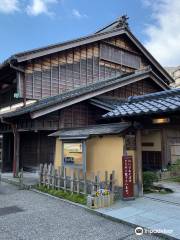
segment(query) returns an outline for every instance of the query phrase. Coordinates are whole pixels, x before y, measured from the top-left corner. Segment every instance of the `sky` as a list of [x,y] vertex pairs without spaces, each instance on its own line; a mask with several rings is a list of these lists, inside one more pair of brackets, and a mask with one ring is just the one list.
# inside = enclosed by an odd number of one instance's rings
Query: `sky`
[[64,41],[69,40],[89,34],[93,33],[102,27],[110,23],[123,14],[127,14],[129,17],[130,28],[133,33],[144,45],[159,62],[164,66],[176,66],[180,65],[180,0],[0,0],[0,62],[2,62],[12,55],[16,53]]

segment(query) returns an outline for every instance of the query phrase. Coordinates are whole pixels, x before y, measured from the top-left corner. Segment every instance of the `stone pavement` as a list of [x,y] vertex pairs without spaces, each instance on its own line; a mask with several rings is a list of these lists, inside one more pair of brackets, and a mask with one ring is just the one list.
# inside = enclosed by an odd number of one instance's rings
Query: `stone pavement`
[[[32,186],[37,184],[38,182],[39,176],[37,171],[37,173],[23,172],[23,185],[28,188]],[[20,182],[19,178],[15,178],[13,177],[13,173],[11,172],[7,173],[1,173],[1,180],[4,182],[11,183],[16,185],[20,185]]]
[[[104,209],[98,209],[97,211],[106,215],[117,219],[123,221],[153,230],[162,229],[170,230],[168,235],[177,239],[180,239],[180,204],[172,203],[164,201],[158,199],[159,194],[153,197],[155,199],[144,196],[144,197],[129,201],[119,201],[115,203],[112,207]],[[167,195],[171,198],[171,194]]]
[[10,185],[6,183],[0,183],[0,240],[125,240],[123,239],[132,240],[159,240],[164,239],[159,237],[151,235],[136,236],[134,232],[134,228],[126,224],[114,222],[91,213],[84,209],[70,204],[57,199],[27,190],[20,190],[15,186]]
[[167,194],[161,194],[153,193],[145,195],[146,197],[159,200],[168,202],[173,204],[180,205],[180,183],[164,181],[161,181],[156,184],[156,185],[160,185],[164,187],[172,189],[174,192],[175,193]]

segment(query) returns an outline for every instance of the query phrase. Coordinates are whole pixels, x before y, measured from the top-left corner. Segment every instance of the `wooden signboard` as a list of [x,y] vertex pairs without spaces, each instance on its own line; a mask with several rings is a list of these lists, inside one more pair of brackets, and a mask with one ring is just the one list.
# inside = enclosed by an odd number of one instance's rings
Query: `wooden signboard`
[[135,135],[129,135],[131,134],[125,136],[126,150],[135,150],[136,148],[136,139]]
[[133,181],[133,157],[131,156],[124,156],[122,157],[123,169],[123,198],[127,200],[130,199],[134,198]]

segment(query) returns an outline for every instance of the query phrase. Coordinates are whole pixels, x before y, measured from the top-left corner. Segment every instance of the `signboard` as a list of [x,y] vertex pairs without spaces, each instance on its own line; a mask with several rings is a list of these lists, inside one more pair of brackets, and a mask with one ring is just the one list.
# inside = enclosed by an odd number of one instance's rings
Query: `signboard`
[[134,198],[133,181],[133,157],[131,156],[124,156],[122,157],[123,169],[123,198],[126,199],[130,199]]
[[135,150],[136,148],[136,139],[135,135],[129,135],[131,134],[125,136],[126,150]]

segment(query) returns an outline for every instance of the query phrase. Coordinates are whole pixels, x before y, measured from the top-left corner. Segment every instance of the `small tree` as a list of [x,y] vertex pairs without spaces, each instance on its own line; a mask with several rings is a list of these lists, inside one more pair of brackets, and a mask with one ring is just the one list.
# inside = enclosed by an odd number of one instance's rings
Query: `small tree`
[[145,191],[151,190],[149,189],[153,187],[153,183],[158,181],[158,178],[155,172],[147,171],[145,172],[143,172],[143,186]]

